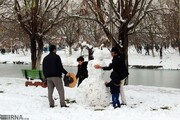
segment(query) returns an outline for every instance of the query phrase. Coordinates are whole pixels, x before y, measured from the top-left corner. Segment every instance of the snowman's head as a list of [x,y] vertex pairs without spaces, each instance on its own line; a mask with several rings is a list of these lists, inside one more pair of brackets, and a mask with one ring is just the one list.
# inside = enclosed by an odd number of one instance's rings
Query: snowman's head
[[96,49],[93,54],[94,58],[94,60],[103,60],[104,59],[103,54],[103,50],[97,49]]
[[99,65],[104,66],[104,62],[97,59],[96,60],[92,60],[88,62],[88,72],[89,76],[94,75],[98,76],[97,75],[101,76],[102,72],[102,69],[97,69],[96,70],[95,65]]

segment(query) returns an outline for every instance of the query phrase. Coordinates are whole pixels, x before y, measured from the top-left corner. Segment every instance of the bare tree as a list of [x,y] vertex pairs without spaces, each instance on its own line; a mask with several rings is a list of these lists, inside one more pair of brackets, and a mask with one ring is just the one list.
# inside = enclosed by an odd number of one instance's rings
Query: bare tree
[[[22,44],[23,42],[23,46],[27,46],[27,41],[28,43],[27,36],[21,28],[16,21],[3,21],[1,25],[1,27],[3,30],[4,31],[0,33],[2,39],[0,39],[6,41],[6,44],[10,45],[9,46],[8,50],[9,48],[11,51],[11,53],[14,49],[14,44],[15,46],[16,42],[20,42],[20,40]],[[22,51],[24,50],[22,49],[21,49]]]
[[[176,0],[157,0],[151,6],[151,12],[148,12],[147,16],[143,19],[141,23],[137,26],[135,30],[135,34],[132,34],[131,40],[137,38],[136,36],[140,36],[138,38],[141,42],[142,46],[144,44],[149,44],[153,47],[159,45],[160,48],[158,52],[160,52],[160,57],[162,60],[162,50],[164,45],[165,47],[170,45],[178,47],[176,46],[178,46],[179,30],[178,23],[179,23],[177,18],[178,12]],[[154,53],[153,49],[152,48],[152,53]]]
[[[169,12],[169,17],[167,18],[169,22],[168,25],[169,23],[168,31],[169,29],[168,33],[169,31],[169,36],[171,36],[171,39],[169,40],[173,40],[170,42],[173,43],[173,46],[178,46],[179,50],[179,55],[180,53],[180,30],[179,32],[180,28],[180,21],[179,23],[180,19],[180,1],[178,0],[173,0],[169,1],[166,1],[166,5],[168,6]],[[179,19],[176,17],[179,16]]]
[[[101,40],[101,36],[105,35],[104,34],[104,33],[100,25],[95,21],[89,20],[93,14],[87,9],[86,2],[84,1],[82,1],[80,5],[79,10],[77,8],[78,12],[75,14],[78,14],[78,16],[84,16],[83,17],[83,19],[81,19],[82,17],[80,17],[79,21],[78,22],[79,25],[78,26],[79,30],[78,28],[78,36],[79,44],[78,44],[81,48],[81,56],[82,54],[83,48],[86,48],[88,51],[88,60],[90,60],[94,59],[93,56],[93,49],[96,45],[98,47],[103,43],[99,40]],[[82,45],[81,43],[85,43],[84,42],[88,43],[86,45]],[[89,19],[84,19],[84,18],[88,18]]]
[[[134,29],[141,21],[145,16],[146,15],[151,4],[152,0],[116,0],[118,1],[109,0],[103,1],[105,0],[85,0],[87,4],[91,10],[94,14],[95,20],[96,21],[100,24],[108,38],[113,44],[113,46],[116,46],[120,48],[124,54],[126,59],[126,63],[128,66],[128,35],[129,31]],[[118,39],[116,39],[110,30],[110,23],[112,23],[116,29],[118,37]],[[107,9],[109,7],[111,10],[111,14],[109,9]],[[111,15],[111,19],[110,17]],[[122,43],[122,47],[121,45]]]
[[5,0],[0,0],[0,5],[2,5],[4,1]]
[[17,15],[17,19],[20,24],[20,25],[29,37],[31,48],[31,53],[32,69],[37,69],[40,67],[40,63],[43,49],[43,36],[45,36],[53,27],[61,22],[64,18],[63,16],[65,15],[64,9],[66,6],[69,0],[14,0],[15,3],[14,4],[15,14]]
[[[95,20],[103,29],[106,35],[110,41],[112,41],[113,46],[116,46],[120,48],[122,52],[125,56],[125,59],[127,67],[128,67],[128,35],[129,31],[134,29],[141,21],[146,15],[149,9],[152,2],[152,0],[119,0],[115,1],[111,0],[84,0],[94,15],[91,19]],[[115,28],[116,32],[118,36],[117,39],[114,36],[111,30],[110,29],[110,23],[112,23]]]
[[61,25],[61,30],[60,28],[61,34],[61,36],[63,36],[65,40],[68,45],[69,49],[69,55],[72,55],[72,47],[75,42],[77,42],[77,37],[78,39],[77,35],[78,37],[78,22],[77,22],[78,20],[74,18],[71,18],[69,19],[63,22],[65,23]]

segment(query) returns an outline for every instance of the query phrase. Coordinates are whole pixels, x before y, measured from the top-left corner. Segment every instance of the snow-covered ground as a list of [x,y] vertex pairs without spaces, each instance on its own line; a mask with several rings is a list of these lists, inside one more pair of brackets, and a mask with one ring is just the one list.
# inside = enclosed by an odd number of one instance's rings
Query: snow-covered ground
[[[69,108],[60,108],[59,99],[56,100],[55,103],[58,106],[54,108],[49,108],[47,96],[47,89],[39,87],[24,87],[24,79],[10,78],[0,78],[0,115],[21,115],[25,118],[29,118],[29,120],[180,120],[180,89],[162,88],[155,87],[133,86],[125,86],[125,90],[128,103],[127,106],[123,106],[117,109],[113,109],[112,104],[102,110],[102,108],[96,108],[84,106],[77,103],[68,103]],[[65,94],[66,98],[73,102],[77,93],[76,92],[77,88],[69,88],[65,87]],[[57,92],[55,89],[54,97],[58,98]]]
[[[58,95],[56,89],[54,92],[55,100],[55,104],[58,106],[54,108],[49,108],[47,96],[47,89],[39,87],[24,87],[24,79],[20,78],[8,78],[0,76],[0,115],[22,115],[21,117],[25,118],[29,118],[29,120],[180,120],[180,89],[168,88],[155,87],[139,86],[133,86],[131,85],[125,86],[125,91],[127,102],[127,106],[123,106],[120,108],[114,109],[110,103],[108,107],[103,108],[91,107],[74,102],[78,93],[78,88],[69,88],[65,87],[65,95],[66,99],[70,101],[66,103],[71,107],[67,108],[60,108]],[[143,55],[145,54],[137,54],[133,47],[129,49],[129,65],[153,65],[157,66],[162,65],[164,69],[180,69],[180,57],[177,51],[173,49],[169,49],[163,52],[163,59],[159,59],[157,52],[156,57],[148,56]],[[30,53],[26,53],[26,57],[22,54],[10,54],[0,55],[0,62],[14,63],[12,61],[19,61],[23,62],[30,63]],[[61,57],[62,61],[64,65],[75,66],[77,65],[76,58],[80,55],[80,51],[74,51],[72,56],[70,56],[63,50],[57,52]],[[104,49],[103,55],[106,63],[109,64],[111,61],[111,57],[108,51]],[[44,52],[43,57],[48,54]],[[1,67],[0,71],[2,71]]]

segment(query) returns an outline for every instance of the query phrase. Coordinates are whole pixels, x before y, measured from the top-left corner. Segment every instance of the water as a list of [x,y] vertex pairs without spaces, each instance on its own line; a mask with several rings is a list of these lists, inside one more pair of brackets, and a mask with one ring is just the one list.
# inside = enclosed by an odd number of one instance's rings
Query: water
[[[129,79],[129,85],[137,85],[152,86],[163,87],[180,88],[180,71],[178,70],[167,70],[149,69],[129,69],[129,74],[130,72]],[[29,69],[32,67],[29,65],[23,65],[5,64],[0,64],[0,77],[21,78],[23,78],[21,71],[21,69]],[[65,67],[65,68],[68,72],[72,72],[76,74],[77,70],[77,67]],[[103,79],[108,80],[109,80],[109,76],[111,71],[106,71],[104,75]]]
[[152,86],[165,87],[180,88],[180,70],[166,70],[150,69],[129,69],[130,74],[129,79],[129,84],[132,85],[141,85]]
[[[31,66],[29,65],[25,65],[11,64],[0,64],[0,77],[7,77],[14,78],[12,77],[17,78],[24,78],[22,75],[21,69],[31,69]],[[76,67],[65,67],[65,69],[69,72],[71,72],[76,73],[77,69]]]

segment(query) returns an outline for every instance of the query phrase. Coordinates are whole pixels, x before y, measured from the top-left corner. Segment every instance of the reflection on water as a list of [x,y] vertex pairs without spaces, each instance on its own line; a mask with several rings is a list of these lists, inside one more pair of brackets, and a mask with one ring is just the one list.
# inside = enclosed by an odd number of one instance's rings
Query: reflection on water
[[0,64],[0,77],[11,77],[20,78],[18,77],[22,78],[23,77],[21,71],[21,69],[28,69],[32,67],[29,65],[21,65],[7,64]]
[[150,69],[129,69],[130,74],[129,79],[129,84],[134,85],[145,85],[152,86],[165,87],[169,87],[180,88],[180,71],[178,70],[166,70]]
[[[23,78],[22,74],[21,69],[31,69],[31,66],[29,65],[24,65],[10,64],[0,64],[0,77],[12,77],[19,78]],[[76,67],[65,67],[65,69],[69,72],[77,73],[76,72]],[[42,69],[42,68],[43,67],[39,68]]]
[[[141,85],[150,86],[167,87],[180,88],[180,71],[178,70],[159,70],[151,69],[153,70],[145,69],[129,69],[129,74],[130,72],[129,79],[129,84],[132,85]],[[21,69],[29,69],[32,67],[29,65],[24,65],[6,64],[0,64],[0,77],[8,77],[23,78],[21,71]],[[65,67],[65,68],[68,72],[72,72],[76,74],[77,70],[77,68],[75,67]],[[103,77],[104,80],[109,80],[110,71],[106,71]]]

